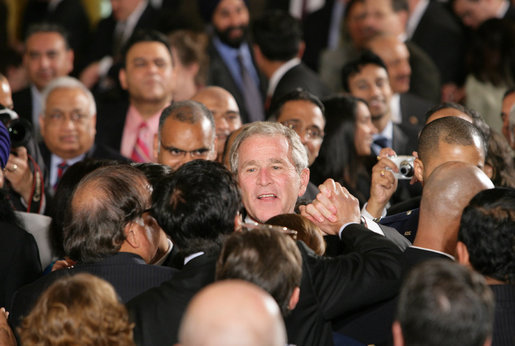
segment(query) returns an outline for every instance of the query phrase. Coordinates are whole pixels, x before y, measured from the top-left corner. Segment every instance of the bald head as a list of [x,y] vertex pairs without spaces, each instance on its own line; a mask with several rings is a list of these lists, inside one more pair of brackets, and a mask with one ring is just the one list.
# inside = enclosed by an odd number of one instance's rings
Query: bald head
[[0,104],[7,108],[12,109],[13,107],[12,93],[10,85],[7,79],[4,75],[0,74]]
[[369,41],[367,45],[369,49],[381,58],[387,67],[391,88],[394,93],[404,93],[409,91],[410,84],[411,70],[409,62],[409,52],[404,42],[403,42],[393,35],[378,35]]
[[236,280],[225,280],[209,285],[197,294],[190,303],[182,320],[179,332],[179,340],[181,345],[245,345],[250,346],[257,345],[283,346],[287,344],[285,326],[278,307],[273,298],[260,288],[247,282]]
[[217,147],[218,161],[221,161],[224,145],[228,135],[233,131],[241,127],[242,123],[238,106],[232,94],[220,87],[216,86],[211,86],[200,90],[199,92],[192,97],[192,100],[199,102],[206,106],[212,113],[214,118],[216,130],[217,142]]
[[478,192],[495,187],[491,181],[482,170],[471,164],[453,161],[442,164],[434,170],[425,184],[421,201],[419,223],[414,245],[453,254],[456,244],[460,218],[464,208]]

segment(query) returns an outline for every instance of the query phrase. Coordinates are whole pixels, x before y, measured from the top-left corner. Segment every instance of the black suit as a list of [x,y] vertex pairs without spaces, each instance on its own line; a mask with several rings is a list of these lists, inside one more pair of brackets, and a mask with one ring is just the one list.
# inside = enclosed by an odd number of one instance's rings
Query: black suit
[[[233,78],[231,73],[225,62],[213,43],[211,39],[207,49],[207,53],[209,57],[209,68],[207,81],[206,85],[212,85],[219,86],[225,89],[233,95],[239,107],[241,119],[243,123],[247,123],[250,121],[248,113],[246,109],[246,105],[244,97],[238,85]],[[260,80],[259,88],[263,97],[262,101],[264,104],[264,96],[266,93],[266,82],[264,78],[260,73],[254,61],[254,63]],[[249,49],[252,55],[252,49],[250,46]]]
[[31,88],[28,87],[13,93],[12,97],[13,99],[14,109],[18,114],[20,118],[25,119],[31,123],[33,123],[32,114],[33,109]]
[[178,330],[182,316],[186,309],[189,302],[198,291],[214,281],[217,256],[202,255],[189,261],[172,279],[165,282],[160,286],[149,290],[131,300],[127,305],[132,322],[135,322],[134,339],[137,345],[172,345],[178,341]]
[[342,242],[345,255],[329,258],[321,258],[317,256],[302,242],[297,243],[303,259],[303,272],[300,290],[300,299],[295,309],[285,319],[289,343],[300,345],[333,345],[331,320],[355,312],[375,303],[393,296],[397,291],[400,285],[400,264],[398,260],[401,253],[393,243],[357,224],[353,224],[346,227],[342,233]]
[[286,72],[279,81],[274,92],[271,100],[271,104],[275,104],[282,96],[298,88],[301,88],[310,92],[320,98],[327,97],[330,93],[329,88],[322,82],[317,74],[307,67],[304,63],[300,63]]
[[438,68],[429,56],[429,55],[413,42],[407,40],[405,43],[410,55],[409,61],[412,73],[411,72],[410,87],[409,91],[433,103],[437,103],[440,102],[441,96],[440,90],[441,84],[440,74]]
[[8,223],[0,222],[0,275],[1,279],[0,290],[0,307],[5,307],[9,305],[13,294],[18,288],[35,280],[41,275],[41,267],[38,248],[33,236],[24,230],[18,227]]
[[439,70],[442,84],[453,82],[460,86],[464,82],[465,72],[465,65],[463,64],[465,53],[465,37],[463,29],[454,16],[442,4],[435,1],[430,1],[415,30],[410,40],[415,43],[429,55]]
[[427,100],[409,92],[400,94],[400,110],[402,118],[402,123],[411,125],[421,130],[425,123],[425,115],[428,110],[434,105]]
[[63,276],[84,272],[92,274],[101,278],[109,282],[114,288],[122,302],[126,302],[141,293],[160,284],[164,281],[173,277],[177,271],[172,268],[146,264],[140,256],[132,253],[121,252],[103,259],[98,262],[79,264],[70,269],[61,269],[50,273],[44,276],[30,284],[23,287],[16,292],[11,309],[10,323],[15,327],[19,325],[21,317],[27,315],[45,289],[51,285],[54,281]]
[[124,128],[128,110],[129,108],[129,101],[126,97],[113,101],[99,102],[98,107],[96,128],[97,132],[95,138],[95,142],[100,145],[105,145],[113,149],[119,153],[121,150],[121,145]]

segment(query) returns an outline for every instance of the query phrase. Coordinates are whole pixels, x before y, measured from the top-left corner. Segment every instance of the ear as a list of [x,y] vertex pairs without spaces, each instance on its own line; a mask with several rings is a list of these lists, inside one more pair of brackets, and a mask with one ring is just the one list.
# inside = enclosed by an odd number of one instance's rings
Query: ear
[[423,184],[423,179],[424,165],[420,159],[418,158],[416,158],[414,162],[414,168],[415,172],[414,173],[415,177],[419,182]]
[[156,132],[156,134],[154,134],[153,153],[153,158],[154,162],[158,162],[159,144],[159,136]]
[[456,247],[457,260],[460,264],[465,266],[470,267],[469,254],[468,250],[466,246],[463,242],[459,241],[458,240]]
[[69,49],[66,53],[66,62],[68,66],[67,71],[68,69],[68,74],[73,70],[74,62],[74,51],[71,49]]
[[215,136],[214,142],[212,148],[211,146],[210,152],[206,160],[215,161],[217,157],[217,144],[218,138]]
[[295,287],[293,291],[289,301],[288,308],[291,312],[292,309],[293,311],[296,306],[299,300],[300,296],[300,289],[297,285],[297,287]]
[[135,228],[135,227],[139,226],[137,224],[133,222],[129,222],[125,227],[124,229],[125,239],[126,237],[125,242],[133,248],[137,248],[139,247],[139,243]]
[[299,46],[297,56],[300,59],[302,59],[303,55],[305,51],[305,48],[306,46],[304,41],[301,41],[299,44]]
[[485,163],[483,170],[486,175],[491,179],[494,175],[494,167],[493,167],[489,164]]
[[94,136],[96,133],[96,120],[97,118],[95,113],[92,117],[91,122],[92,120],[92,129]]
[[298,197],[302,196],[305,192],[306,191],[310,176],[310,172],[309,168],[304,168],[306,169],[303,169],[300,175],[300,185]]
[[392,331],[394,343],[394,346],[402,346],[404,345],[404,341],[402,333],[402,329],[400,324],[398,321],[394,321],[394,322],[392,326]]
[[121,68],[123,69],[120,69],[119,74],[120,86],[121,84],[122,89],[126,90],[128,89],[127,84],[126,77],[126,73],[125,68]]
[[240,212],[238,212],[235,217],[234,220],[235,227],[234,230],[236,232],[240,232],[242,231],[242,227],[243,223],[242,216]]

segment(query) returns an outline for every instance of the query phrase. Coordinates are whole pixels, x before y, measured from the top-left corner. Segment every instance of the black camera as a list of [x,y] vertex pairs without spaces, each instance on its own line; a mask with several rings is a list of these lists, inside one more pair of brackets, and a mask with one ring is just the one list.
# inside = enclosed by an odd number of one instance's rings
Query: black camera
[[19,118],[18,114],[12,110],[0,104],[0,120],[6,127],[9,133],[10,138],[11,142],[11,147],[18,147],[27,145],[32,136],[32,126],[27,120]]

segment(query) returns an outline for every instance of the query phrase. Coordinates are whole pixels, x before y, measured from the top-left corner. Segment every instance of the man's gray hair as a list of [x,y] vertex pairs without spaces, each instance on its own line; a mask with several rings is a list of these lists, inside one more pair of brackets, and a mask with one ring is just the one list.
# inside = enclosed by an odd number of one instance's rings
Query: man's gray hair
[[47,100],[50,94],[56,89],[80,89],[85,96],[88,100],[89,106],[88,112],[90,117],[96,114],[96,105],[95,100],[90,90],[81,82],[77,79],[73,77],[67,76],[63,76],[54,79],[45,88],[42,93],[42,106],[43,112],[46,108]]
[[256,135],[272,137],[278,135],[284,136],[288,141],[290,147],[291,157],[298,174],[301,174],[302,170],[308,167],[308,161],[307,152],[298,135],[295,131],[277,122],[265,122],[261,121],[248,124],[236,137],[230,149],[230,163],[231,171],[234,175],[238,173],[239,154],[238,151],[244,140]]

